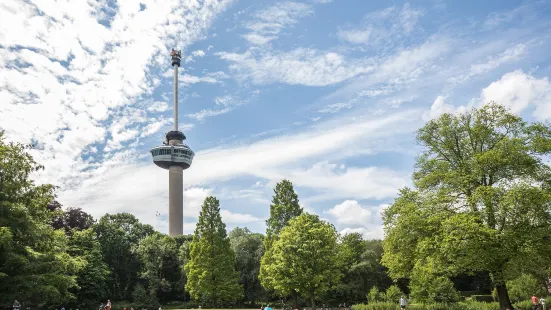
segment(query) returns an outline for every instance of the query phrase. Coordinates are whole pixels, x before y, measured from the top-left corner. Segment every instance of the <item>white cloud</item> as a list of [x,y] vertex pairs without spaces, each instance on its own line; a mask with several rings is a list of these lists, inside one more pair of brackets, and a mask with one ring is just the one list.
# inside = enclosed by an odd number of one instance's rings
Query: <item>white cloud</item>
[[224,96],[220,96],[215,98],[214,102],[215,102],[216,106],[221,106],[221,108],[207,109],[203,109],[198,112],[189,114],[187,116],[198,121],[201,121],[207,118],[216,116],[221,115],[227,113],[231,111],[237,107],[247,103],[247,101],[237,98],[233,95],[226,95]]
[[510,108],[513,113],[519,114],[530,108],[534,108],[533,116],[538,120],[543,120],[550,119],[551,117],[551,85],[547,77],[537,78],[531,75],[525,73],[520,70],[516,70],[505,74],[498,80],[481,90],[480,96],[474,99],[469,103],[465,105],[454,106],[445,102],[448,97],[442,96],[438,96],[429,110],[424,113],[423,119],[427,120],[435,118],[445,113],[460,113],[464,112],[469,108],[478,107],[493,101]]
[[497,12],[493,12],[488,15],[485,20],[483,24],[486,29],[491,29],[510,22],[515,19],[532,19],[536,18],[538,8],[537,7],[544,2],[535,1],[531,3],[522,5],[511,10],[507,11]]
[[[201,3],[194,0],[143,0],[148,8],[140,12],[139,1],[120,1],[116,8],[107,8],[107,2],[59,2],[45,1],[31,2],[6,0],[0,7],[0,98],[2,105],[0,112],[0,125],[12,140],[27,142],[34,137],[45,149],[32,151],[35,159],[46,166],[46,170],[36,175],[39,182],[52,182],[66,190],[74,190],[83,184],[103,181],[105,172],[124,173],[112,167],[120,167],[148,155],[134,151],[140,138],[159,130],[159,123],[165,120],[147,114],[166,110],[164,104],[142,101],[140,97],[149,95],[161,81],[150,73],[155,66],[166,66],[168,46],[174,46],[176,41],[183,48],[200,38],[216,17],[231,1],[207,0]],[[94,194],[105,206],[94,205],[87,210],[109,206],[112,213],[120,206],[142,205],[143,201],[133,199],[134,192],[116,181],[108,188],[101,188],[106,191],[115,189],[121,192],[112,205],[93,189],[84,188],[78,196]],[[152,217],[142,209],[138,213],[143,221]],[[106,146],[101,154],[96,148],[105,142]],[[121,150],[124,142],[130,146]],[[146,188],[143,193],[151,193]],[[109,16],[102,13],[108,10]]]
[[495,101],[500,104],[510,107],[514,113],[519,113],[526,109],[532,104],[535,108],[533,115],[536,119],[541,120],[551,118],[551,85],[547,77],[538,79],[533,76],[518,70],[503,75],[499,80],[492,83],[481,91],[481,100],[484,104],[490,101]]
[[250,32],[242,36],[253,45],[264,45],[277,38],[280,33],[284,28],[289,27],[297,23],[299,19],[312,14],[313,12],[309,5],[297,2],[285,1],[276,4],[266,9],[259,11],[254,14],[254,20],[247,23],[246,27]]
[[320,110],[317,112],[324,113],[334,113],[338,112],[343,109],[349,109],[352,107],[351,104],[347,103],[333,103],[335,104],[331,104]]
[[336,220],[338,224],[353,225],[363,225],[370,221],[372,214],[369,210],[364,208],[355,200],[346,200],[342,203],[337,205],[330,209],[325,212],[333,216]]
[[439,95],[435,100],[431,106],[430,110],[424,113],[423,118],[426,121],[437,118],[441,115],[447,113],[455,113],[457,109],[453,106],[444,102],[448,98],[445,96]]
[[468,72],[449,78],[448,81],[454,84],[462,83],[474,76],[483,74],[488,72],[496,68],[505,63],[513,61],[519,59],[522,55],[526,53],[527,46],[524,44],[516,44],[515,46],[508,48],[503,52],[497,55],[492,57],[488,57],[487,61],[483,63],[472,64]]
[[317,190],[319,194],[310,197],[308,201],[321,201],[331,199],[337,199],[343,197],[353,197],[359,199],[382,199],[393,197],[401,187],[409,185],[409,172],[399,172],[383,167],[367,167],[363,168],[353,167],[340,167],[336,164],[332,164],[326,161],[322,161],[315,164],[306,170],[294,169],[290,171],[281,170],[270,178],[277,179],[287,178],[292,180],[295,184]]
[[377,207],[368,207],[362,206],[357,200],[345,200],[345,201],[324,212],[333,216],[334,217],[338,227],[341,227],[340,234],[359,233],[366,239],[382,239],[384,234],[381,214],[388,205],[381,205]]
[[373,71],[374,67],[373,61],[368,59],[348,60],[342,55],[334,52],[322,52],[311,49],[299,48],[289,52],[271,54],[271,53],[258,52],[250,50],[242,54],[222,52],[217,54],[223,59],[231,63],[229,68],[234,71],[240,79],[249,79],[256,84],[268,84],[278,82],[294,85],[299,84],[311,86],[324,86],[338,83],[358,75]]
[[169,109],[168,103],[164,102],[156,101],[158,102],[155,102],[147,108],[148,111],[155,112],[163,112]]
[[220,213],[221,213],[222,219],[226,224],[251,224],[257,222],[262,222],[265,220],[260,218],[253,216],[249,214],[235,213],[228,210],[223,209]]
[[198,57],[203,57],[205,56],[205,52],[202,50],[196,50],[191,53],[193,55],[191,56]]

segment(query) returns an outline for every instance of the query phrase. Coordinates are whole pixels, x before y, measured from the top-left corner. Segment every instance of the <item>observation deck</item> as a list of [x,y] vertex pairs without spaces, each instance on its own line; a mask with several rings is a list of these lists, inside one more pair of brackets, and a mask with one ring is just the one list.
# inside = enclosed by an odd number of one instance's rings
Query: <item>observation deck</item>
[[165,145],[152,148],[150,151],[152,155],[154,163],[159,167],[164,169],[168,169],[172,166],[179,166],[185,169],[189,168],[192,163],[193,158],[195,154],[190,148],[190,147],[184,144],[177,144],[175,145]]

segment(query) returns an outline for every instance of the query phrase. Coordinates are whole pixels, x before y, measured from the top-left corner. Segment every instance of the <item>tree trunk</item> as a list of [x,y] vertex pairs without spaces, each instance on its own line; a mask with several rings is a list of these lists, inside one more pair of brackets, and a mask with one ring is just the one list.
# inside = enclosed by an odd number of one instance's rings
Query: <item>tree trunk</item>
[[315,297],[313,291],[310,295],[311,305],[311,310],[316,310]]
[[497,292],[501,310],[504,310],[508,308],[513,309],[508,293],[508,291],[505,283],[500,283],[502,284],[497,284],[496,287]]
[[293,302],[293,309],[298,309],[298,294],[295,289],[291,290],[291,294]]

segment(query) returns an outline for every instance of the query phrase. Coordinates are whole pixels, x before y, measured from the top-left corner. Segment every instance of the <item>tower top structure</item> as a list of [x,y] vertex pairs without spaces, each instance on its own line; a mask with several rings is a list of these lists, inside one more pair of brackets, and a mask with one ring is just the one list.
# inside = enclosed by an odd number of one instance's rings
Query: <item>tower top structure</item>
[[152,154],[154,163],[158,166],[164,169],[168,169],[173,166],[178,166],[184,169],[189,168],[195,155],[189,146],[182,143],[186,138],[183,132],[178,130],[178,69],[181,63],[181,51],[172,48],[170,53],[171,59],[171,65],[174,69],[174,100],[173,104],[174,112],[174,129],[165,134],[165,141],[162,146],[152,148],[150,152]]

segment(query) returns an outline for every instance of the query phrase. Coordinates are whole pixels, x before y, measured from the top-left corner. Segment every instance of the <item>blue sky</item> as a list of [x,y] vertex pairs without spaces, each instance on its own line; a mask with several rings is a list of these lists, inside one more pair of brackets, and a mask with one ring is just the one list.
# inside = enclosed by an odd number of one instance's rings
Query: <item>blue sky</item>
[[172,127],[172,74],[168,52],[173,47],[184,50],[180,78],[179,124],[196,154],[192,167],[184,172],[184,231],[192,233],[202,200],[208,195],[218,196],[228,228],[246,226],[262,233],[274,185],[284,177],[293,181],[304,209],[329,221],[341,232],[359,231],[367,238],[382,238],[380,212],[392,201],[400,187],[411,185],[411,174],[418,149],[414,139],[415,130],[428,120],[446,112],[459,112],[494,100],[530,120],[545,121],[551,117],[550,50],[551,3],[544,1],[371,1],[349,0],[269,1],[168,0],[82,1],[6,1],[0,7],[0,126],[13,141],[36,142],[39,148],[32,153],[47,169],[34,177],[40,182],[50,182],[60,187],[59,199],[65,206],[80,207],[97,217],[107,212],[129,212],[166,233],[168,172],[153,165],[148,150],[162,142],[164,133]]

